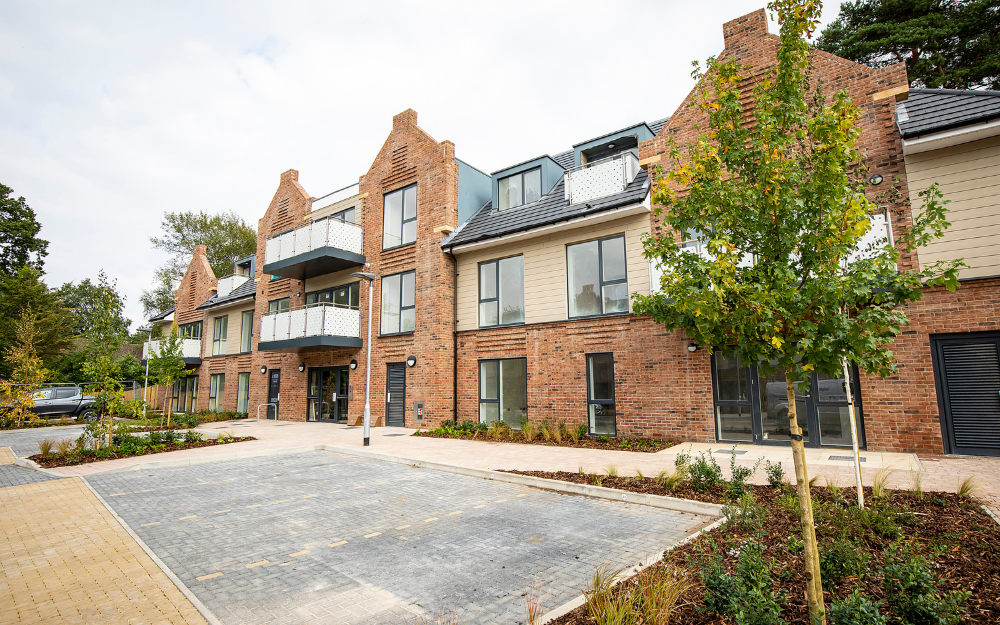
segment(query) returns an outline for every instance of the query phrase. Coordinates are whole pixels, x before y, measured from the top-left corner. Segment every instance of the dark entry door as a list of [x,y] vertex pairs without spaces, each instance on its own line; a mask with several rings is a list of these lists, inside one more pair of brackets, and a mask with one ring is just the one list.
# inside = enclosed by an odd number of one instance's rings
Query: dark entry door
[[348,403],[350,388],[348,367],[327,367],[310,369],[308,396],[308,421],[325,421],[341,423],[346,423],[348,415]]
[[278,408],[280,396],[280,369],[271,369],[269,373],[268,402],[270,404],[267,408],[267,419],[278,419]]
[[387,378],[386,417],[386,426],[405,427],[405,400],[406,378],[406,368],[404,363],[392,363],[387,365]]
[[1000,333],[970,333],[945,337],[932,337],[935,375],[945,448],[948,453],[975,455],[1000,456]]

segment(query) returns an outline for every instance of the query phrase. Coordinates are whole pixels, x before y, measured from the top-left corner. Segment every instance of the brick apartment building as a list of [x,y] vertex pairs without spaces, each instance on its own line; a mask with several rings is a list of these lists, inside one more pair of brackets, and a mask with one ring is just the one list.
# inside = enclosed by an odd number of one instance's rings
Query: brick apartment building
[[[631,314],[629,294],[659,288],[658,272],[642,256],[641,236],[665,234],[652,212],[650,173],[673,141],[693,140],[699,115],[687,98],[669,118],[641,123],[575,144],[565,152],[534,157],[488,175],[455,157],[454,143],[435,140],[419,127],[412,109],[397,115],[380,152],[356,184],[318,199],[306,192],[293,169],[285,172],[259,225],[257,256],[239,261],[233,275],[217,281],[199,247],[176,294],[175,307],[151,321],[182,327],[190,345],[191,376],[174,385],[174,409],[264,410],[281,419],[355,424],[363,413],[369,281],[355,272],[372,273],[372,421],[381,426],[429,427],[446,420],[503,420],[517,429],[523,419],[587,423],[592,434],[654,436],[685,440],[788,444],[783,377],[759,375],[755,367],[693,344],[682,332],[668,333],[647,318]],[[860,443],[870,450],[1000,455],[1000,201],[1000,92],[909,91],[903,66],[873,69],[818,51],[814,53],[814,72],[829,90],[845,89],[863,110],[861,144],[869,166],[887,184],[896,179],[911,199],[936,179],[951,202],[953,226],[945,238],[917,255],[903,256],[901,269],[943,258],[967,258],[958,293],[928,288],[923,300],[906,308],[912,323],[896,341],[899,374],[885,380],[853,372]],[[850,432],[842,380],[817,374],[812,395],[798,398],[811,446],[850,446]],[[725,58],[736,56],[751,77],[775,64],[778,38],[767,33],[766,14],[761,10],[724,24]],[[889,237],[910,223],[909,205],[901,204],[872,219],[876,236]],[[683,242],[697,252],[699,241]]]

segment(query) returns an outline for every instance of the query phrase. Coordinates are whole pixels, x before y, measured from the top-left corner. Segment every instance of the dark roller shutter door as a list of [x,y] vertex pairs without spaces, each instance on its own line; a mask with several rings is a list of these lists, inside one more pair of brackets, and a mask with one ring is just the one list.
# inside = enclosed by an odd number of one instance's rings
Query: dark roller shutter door
[[387,364],[387,393],[386,426],[405,427],[405,400],[406,378],[406,368],[404,363]]
[[938,380],[943,412],[942,416],[947,447],[951,453],[974,455],[1000,456],[1000,335],[993,333],[974,333],[963,337],[937,340],[935,358],[938,369]]

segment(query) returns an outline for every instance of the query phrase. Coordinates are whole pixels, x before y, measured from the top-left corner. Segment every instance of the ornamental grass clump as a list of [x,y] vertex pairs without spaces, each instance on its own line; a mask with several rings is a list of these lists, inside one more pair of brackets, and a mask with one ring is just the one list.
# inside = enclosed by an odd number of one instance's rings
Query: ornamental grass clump
[[38,446],[40,454],[43,458],[48,458],[51,452],[52,447],[55,445],[55,441],[47,438],[39,441]]

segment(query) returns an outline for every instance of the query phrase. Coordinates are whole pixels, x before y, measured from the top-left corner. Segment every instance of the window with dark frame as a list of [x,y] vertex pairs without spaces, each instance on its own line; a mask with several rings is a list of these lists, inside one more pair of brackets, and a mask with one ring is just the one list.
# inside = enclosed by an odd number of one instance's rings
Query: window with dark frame
[[339,307],[357,310],[359,306],[360,285],[357,281],[346,285],[342,285],[323,290],[306,293],[306,305],[307,307],[325,303],[329,303]]
[[249,372],[240,372],[238,375],[238,390],[236,411],[241,414],[248,414],[248,410],[250,374]]
[[355,224],[356,212],[355,206],[347,209],[339,211],[331,215],[329,219],[337,220],[342,222]]
[[241,353],[250,353],[252,349],[253,315],[255,311],[249,310],[247,311],[243,311],[241,317],[241,336],[240,349]]
[[186,376],[179,379],[174,383],[173,388],[172,400],[173,412],[182,413],[197,412],[198,384],[199,376]]
[[523,324],[525,319],[524,298],[523,255],[480,263],[479,268],[479,327],[488,327],[502,325]]
[[228,329],[228,315],[214,318],[214,328],[212,346],[212,356],[226,355],[226,344]]
[[482,424],[494,421],[502,421],[513,429],[519,430],[523,420],[527,418],[527,401],[526,358],[513,358],[509,359],[498,359],[480,360],[479,403],[479,419]]
[[415,331],[415,271],[411,271],[382,277],[380,335],[386,335],[409,333]]
[[202,334],[202,321],[198,321],[178,326],[178,337],[183,338],[200,339]]
[[599,353],[586,355],[587,375],[587,390],[589,431],[591,435],[597,435],[616,436],[616,413],[614,364],[613,353]]
[[224,392],[225,374],[212,374],[210,377],[210,392],[208,410],[214,412],[219,412],[223,410],[224,400]]
[[517,207],[537,201],[541,198],[541,169],[538,167],[502,178],[498,182],[498,210],[504,210]]
[[289,310],[289,297],[269,301],[269,306],[268,313],[284,312]]
[[625,313],[629,312],[629,301],[625,249],[625,238],[622,234],[617,236],[567,245],[568,314],[569,318]]
[[416,203],[417,185],[415,184],[384,195],[383,236],[383,251],[415,242],[416,238]]

